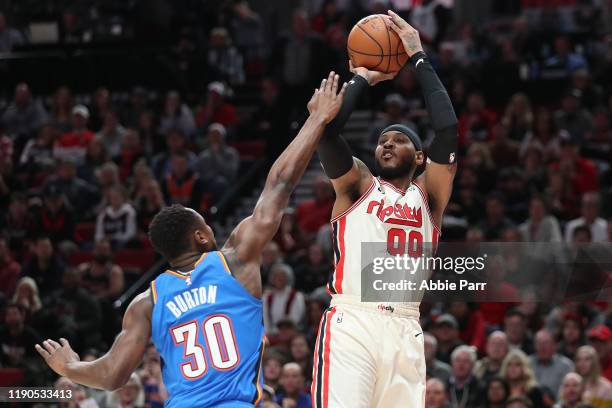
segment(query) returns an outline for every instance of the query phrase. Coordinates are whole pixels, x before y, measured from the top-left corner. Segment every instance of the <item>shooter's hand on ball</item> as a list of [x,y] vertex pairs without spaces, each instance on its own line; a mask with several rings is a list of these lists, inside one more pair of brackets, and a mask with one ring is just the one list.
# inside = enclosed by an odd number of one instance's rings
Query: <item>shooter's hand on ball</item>
[[367,81],[370,86],[373,86],[380,82],[393,79],[397,74],[397,72],[391,73],[385,73],[377,71],[373,71],[363,67],[354,67],[353,63],[349,59],[349,66],[352,73],[360,76],[367,80]]
[[336,116],[342,105],[342,102],[347,85],[345,82],[338,94],[339,75],[335,74],[332,70],[327,78],[322,80],[320,87],[316,89],[312,97],[307,106],[311,116],[320,116],[327,124]]
[[74,352],[66,339],[60,338],[60,344],[53,340],[48,339],[43,342],[41,347],[38,343],[35,347],[38,352],[45,360],[51,369],[61,376],[66,376],[67,368],[70,363],[80,361],[79,356]]
[[390,26],[398,35],[402,41],[407,55],[410,57],[416,53],[423,50],[418,31],[397,14],[390,10],[388,12]]

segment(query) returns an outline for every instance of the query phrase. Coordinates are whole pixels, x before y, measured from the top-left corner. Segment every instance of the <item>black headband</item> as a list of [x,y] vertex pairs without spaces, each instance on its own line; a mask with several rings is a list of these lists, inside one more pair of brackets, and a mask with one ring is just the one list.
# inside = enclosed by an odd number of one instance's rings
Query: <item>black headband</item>
[[414,146],[416,151],[422,151],[422,142],[420,138],[413,130],[408,127],[404,125],[399,124],[395,124],[389,126],[382,130],[381,135],[387,132],[392,131],[396,131],[401,133],[407,136],[412,142]]

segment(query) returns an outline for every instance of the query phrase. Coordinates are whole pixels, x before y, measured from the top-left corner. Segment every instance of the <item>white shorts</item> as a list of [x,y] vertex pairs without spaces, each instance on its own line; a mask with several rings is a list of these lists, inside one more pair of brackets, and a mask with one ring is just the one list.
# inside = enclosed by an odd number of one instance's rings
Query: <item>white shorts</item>
[[425,392],[426,372],[423,335],[418,318],[418,311],[384,304],[362,303],[345,295],[334,295],[330,308],[324,313],[320,325],[314,355],[313,381],[312,390],[313,408],[368,408],[372,407],[389,408],[398,407],[421,408],[425,406]]

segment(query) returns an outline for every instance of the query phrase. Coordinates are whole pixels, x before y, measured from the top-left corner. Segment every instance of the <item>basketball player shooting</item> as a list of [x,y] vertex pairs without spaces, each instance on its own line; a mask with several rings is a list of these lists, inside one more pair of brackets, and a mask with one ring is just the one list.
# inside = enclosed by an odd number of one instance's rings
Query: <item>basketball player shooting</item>
[[361,301],[361,243],[385,243],[391,247],[405,251],[408,243],[414,241],[434,245],[438,239],[444,210],[449,200],[456,168],[455,155],[457,148],[457,120],[449,97],[422,48],[418,32],[395,13],[389,11],[388,24],[399,35],[421,88],[436,136],[429,147],[425,171],[415,180],[415,170],[425,162],[421,138],[404,125],[391,125],[381,132],[375,152],[375,169],[379,177],[375,178],[364,163],[353,157],[347,143],[339,134],[365,87],[389,78],[388,74],[350,66],[354,75],[349,84],[341,111],[327,129],[318,146],[318,153],[323,166],[335,189],[336,198],[331,219],[335,257],[335,270],[328,284],[332,300],[321,321],[314,357],[312,392],[315,407],[345,407],[349,408],[372,407],[424,407],[426,371],[422,330],[419,324],[419,302],[387,303],[367,303]]
[[262,250],[278,230],[283,212],[294,189],[310,161],[325,127],[338,114],[346,88],[346,83],[338,93],[338,76],[332,72],[321,84],[308,104],[310,115],[296,137],[276,161],[269,172],[263,191],[252,214],[237,226],[222,249],[218,251],[213,231],[196,211],[176,205],[162,209],[151,222],[149,233],[154,248],[168,260],[172,268],[156,277],[149,289],[136,297],[128,307],[124,316],[122,329],[111,348],[103,357],[91,362],[82,362],[65,339],[45,341],[35,348],[56,373],[88,387],[112,390],[123,386],[140,363],[151,338],[161,356],[163,381],[169,393],[165,407],[257,407],[261,400],[262,379],[260,367],[264,336],[260,268]]

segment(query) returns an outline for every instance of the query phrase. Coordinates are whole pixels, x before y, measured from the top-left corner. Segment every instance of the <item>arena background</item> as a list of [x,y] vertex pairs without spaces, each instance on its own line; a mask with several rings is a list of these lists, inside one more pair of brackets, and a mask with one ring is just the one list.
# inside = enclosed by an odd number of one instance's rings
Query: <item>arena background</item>
[[[290,141],[306,116],[305,105],[314,87],[331,68],[349,80],[346,39],[352,25],[363,16],[393,8],[417,28],[440,77],[448,89],[460,121],[459,171],[443,225],[443,241],[606,243],[612,241],[612,90],[612,1],[606,0],[303,0],[208,1],[204,0],[0,0],[0,308],[0,386],[54,386],[79,390],[83,407],[162,406],[166,394],[160,377],[159,357],[153,347],[126,387],[112,393],[79,388],[65,379],[57,379],[35,352],[34,344],[45,338],[67,337],[83,359],[97,357],[111,345],[126,306],[164,267],[145,237],[149,220],[164,205],[177,202],[198,209],[213,226],[221,243],[232,227],[251,212],[270,164]],[[421,305],[428,366],[427,407],[612,407],[612,305],[608,302],[541,303],[536,298],[522,302],[432,302]],[[312,351],[320,317],[330,298],[324,289],[333,261],[328,222],[334,193],[315,158],[290,203],[276,238],[265,250],[263,264],[265,323],[270,344],[263,361],[267,397],[283,407],[308,407]],[[407,67],[392,81],[372,87],[344,131],[356,155],[369,164],[379,130],[397,121],[415,128],[427,141],[431,128],[413,72]],[[500,297],[515,290],[510,282],[499,285]],[[506,277],[521,263],[504,263]]]

